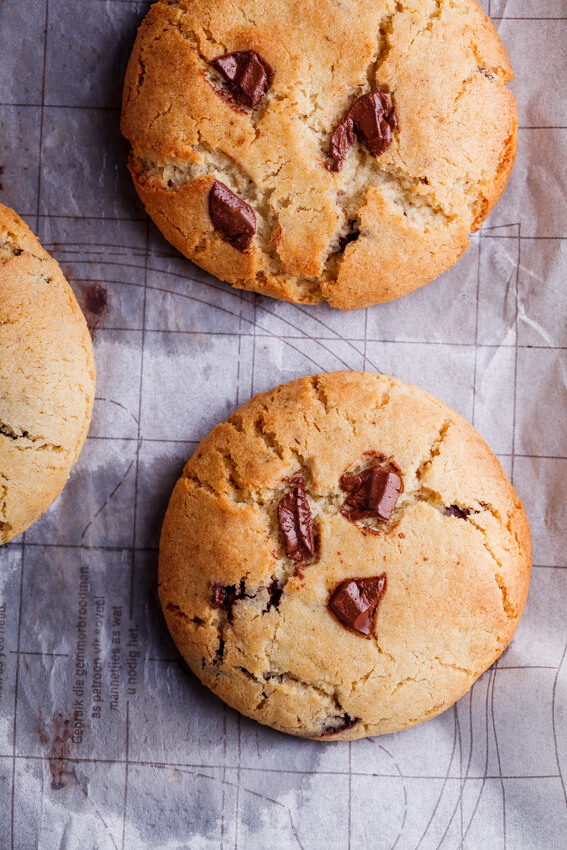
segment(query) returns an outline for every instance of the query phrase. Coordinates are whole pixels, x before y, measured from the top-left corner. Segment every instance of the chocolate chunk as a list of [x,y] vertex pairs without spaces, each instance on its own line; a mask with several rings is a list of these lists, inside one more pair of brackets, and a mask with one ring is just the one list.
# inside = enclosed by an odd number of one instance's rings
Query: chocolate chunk
[[219,583],[215,583],[212,588],[211,601],[213,608],[225,610],[228,614],[228,621],[233,622],[233,607],[236,602],[246,597],[244,580],[241,580],[239,585],[225,586]]
[[469,513],[469,510],[465,508],[461,508],[456,505],[452,505],[444,508],[444,514],[447,516],[451,516],[456,517],[462,519],[466,519]]
[[330,726],[322,733],[321,737],[336,734],[347,730],[356,726],[359,721],[360,723],[360,718],[351,718],[349,714],[345,713],[344,715],[337,717],[338,723],[336,726]]
[[386,573],[376,577],[357,579],[347,579],[339,583],[332,592],[328,605],[329,609],[341,623],[364,635],[370,634],[378,605],[386,589],[387,583]]
[[398,129],[397,113],[386,94],[382,92],[372,92],[362,96],[356,100],[340,123],[336,127],[331,137],[329,154],[334,160],[334,164],[326,166],[331,170],[340,171],[350,147],[357,140],[362,141],[373,157],[377,157],[385,151],[392,141],[392,132]]
[[284,476],[282,480],[283,481],[293,486],[298,486],[305,487],[304,470],[300,469],[296,471],[296,472],[289,476]]
[[[224,654],[225,642],[221,637],[219,644],[219,646],[216,651],[214,663],[222,663],[223,658]],[[205,666],[203,658],[203,667]]]
[[352,476],[343,475],[340,480],[340,485],[344,490],[351,491],[351,495],[345,500],[345,506],[349,506],[351,511],[343,507],[342,513],[350,519],[355,520],[371,517],[378,517],[385,520],[389,519],[395,507],[401,488],[401,479],[396,473],[377,467],[372,467]]
[[343,252],[349,243],[358,239],[360,235],[360,231],[356,229],[356,223],[356,221],[349,222],[350,229],[348,233],[341,237],[340,237],[338,245],[338,251]]
[[239,251],[246,252],[250,246],[253,237],[256,231],[256,217],[253,209],[221,182],[215,180],[209,194],[209,213],[212,224],[223,240],[229,243]]
[[297,562],[304,562],[315,555],[314,525],[308,501],[303,487],[297,486],[293,491],[285,495],[279,502],[277,511],[279,525],[285,541],[285,549],[287,557]]
[[267,89],[271,72],[270,66],[253,50],[234,52],[214,59],[211,63],[227,82],[231,92],[238,101],[250,107],[255,108]]
[[283,587],[277,579],[274,579],[268,586],[269,601],[266,608],[263,613],[269,612],[272,607],[278,608],[283,592]]

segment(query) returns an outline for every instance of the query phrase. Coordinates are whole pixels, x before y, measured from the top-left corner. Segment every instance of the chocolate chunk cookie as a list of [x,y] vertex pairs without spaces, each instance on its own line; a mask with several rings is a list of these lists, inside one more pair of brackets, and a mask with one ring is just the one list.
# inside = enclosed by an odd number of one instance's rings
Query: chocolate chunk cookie
[[243,0],[238,5],[226,0],[159,0],[151,8],[138,33],[125,80],[121,129],[132,145],[129,167],[137,190],[150,216],[172,244],[203,268],[231,284],[289,301],[314,304],[324,300],[344,311],[395,299],[429,282],[453,265],[469,246],[469,232],[477,230],[503,192],[516,155],[517,105],[506,85],[514,75],[494,27],[474,0],[399,2],[391,0]]
[[92,345],[86,322],[73,293],[58,265],[43,248],[24,222],[10,208],[0,205],[0,544],[5,543],[24,531],[43,513],[60,494],[87,435],[95,393],[95,370]]
[[508,645],[518,624],[527,596],[531,564],[530,534],[523,508],[499,463],[477,432],[452,410],[419,389],[383,376],[342,372],[296,380],[252,399],[200,443],[173,492],[161,532],[159,576],[161,602],[172,636],[191,669],[210,688],[233,707],[264,724],[295,735],[323,740],[349,739],[397,731],[439,714],[462,696]]

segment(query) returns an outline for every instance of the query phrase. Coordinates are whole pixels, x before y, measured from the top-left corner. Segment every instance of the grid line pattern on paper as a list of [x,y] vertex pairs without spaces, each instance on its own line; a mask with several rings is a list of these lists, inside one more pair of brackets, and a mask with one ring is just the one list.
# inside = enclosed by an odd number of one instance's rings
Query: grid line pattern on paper
[[[346,850],[372,839],[397,850],[474,850],[482,846],[518,850],[532,846],[561,847],[567,824],[566,755],[561,726],[566,696],[566,566],[560,519],[551,518],[552,506],[567,503],[566,400],[556,383],[565,366],[567,312],[563,287],[566,218],[549,182],[550,201],[532,187],[548,171],[560,186],[562,177],[545,155],[548,140],[561,153],[567,148],[567,117],[550,86],[553,107],[541,112],[537,77],[526,79],[520,56],[527,39],[549,63],[560,54],[566,33],[567,3],[542,3],[539,17],[525,0],[484,2],[512,53],[523,91],[518,164],[506,195],[461,262],[440,281],[391,305],[339,316],[324,307],[311,310],[228,289],[178,256],[147,221],[130,185],[118,129],[121,76],[137,24],[150,3],[131,0],[35,0],[34,43],[43,47],[28,78],[1,92],[3,200],[24,216],[62,267],[85,310],[93,336],[99,376],[93,425],[83,453],[60,501],[20,539],[1,550],[0,605],[6,604],[5,646],[0,655],[0,797],[11,830],[0,838],[0,847],[58,846],[66,830],[77,845],[130,850],[149,847],[264,848],[277,833],[281,848]],[[513,645],[458,704],[436,720],[398,736],[336,746],[289,741],[224,707],[187,675],[160,617],[155,585],[159,527],[171,488],[188,456],[211,427],[255,393],[299,375],[343,368],[384,372],[421,385],[462,413],[491,443],[525,503],[533,526],[536,557],[530,604]],[[89,288],[98,286],[107,297],[102,315],[87,311]],[[538,693],[538,725],[521,725],[533,716],[529,697]],[[553,402],[537,385],[555,374]],[[18,50],[8,37],[7,66]],[[540,834],[527,814],[535,805]],[[67,25],[73,15],[81,17],[81,27]],[[510,724],[510,704],[519,706]],[[543,424],[537,409],[550,412]]]

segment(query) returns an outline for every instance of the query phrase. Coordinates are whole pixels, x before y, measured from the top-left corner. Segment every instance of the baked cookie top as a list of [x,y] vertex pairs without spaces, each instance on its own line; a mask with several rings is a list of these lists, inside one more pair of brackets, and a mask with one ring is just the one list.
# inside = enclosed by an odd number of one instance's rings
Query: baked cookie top
[[243,713],[284,732],[320,739],[349,739],[397,731],[437,715],[462,696],[508,645],[518,624],[527,596],[531,564],[530,530],[520,502],[499,463],[477,432],[452,410],[419,389],[379,375],[338,372],[300,379],[255,397],[202,440],[174,489],[163,525],[160,547],[159,580],[162,605],[172,637],[194,673],[225,701]]
[[0,544],[5,543],[28,528],[60,494],[87,435],[95,393],[95,369],[92,345],[86,322],[73,293],[56,261],[44,250],[35,236],[13,210],[0,204]]
[[344,0],[340,4],[330,0],[216,0],[161,0],[153,5],[140,28],[126,74],[121,128],[132,146],[129,168],[145,208],[169,241],[197,264],[235,286],[295,302],[316,303],[324,299],[344,311],[390,300],[424,285],[454,264],[469,245],[469,233],[479,227],[502,193],[514,162],[517,137],[517,105],[506,84],[514,75],[495,28],[474,0]]

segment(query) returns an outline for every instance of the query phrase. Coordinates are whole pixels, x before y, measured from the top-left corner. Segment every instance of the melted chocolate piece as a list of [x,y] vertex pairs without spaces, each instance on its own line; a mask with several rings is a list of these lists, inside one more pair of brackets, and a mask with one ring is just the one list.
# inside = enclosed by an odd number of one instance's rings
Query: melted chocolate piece
[[456,505],[452,505],[448,507],[445,507],[444,512],[445,516],[451,516],[456,517],[462,519],[466,519],[469,513],[469,510],[465,508],[461,508]]
[[304,562],[315,555],[315,544],[313,520],[305,491],[302,486],[297,486],[293,491],[285,495],[279,502],[277,511],[279,524],[285,541],[285,549],[287,557],[297,562]]
[[387,95],[381,92],[372,92],[361,96],[356,100],[340,123],[336,127],[331,137],[329,151],[329,155],[335,162],[331,165],[327,164],[329,170],[340,171],[349,150],[356,140],[361,141],[367,148],[373,157],[377,157],[385,151],[392,141],[392,132],[398,129],[398,122],[395,107],[391,104]]
[[328,605],[329,609],[342,624],[364,635],[370,635],[378,605],[386,589],[387,583],[386,573],[376,577],[357,579],[347,579],[339,583],[332,592]]
[[210,64],[221,74],[228,84],[231,92],[238,101],[252,108],[256,107],[267,89],[271,72],[270,66],[253,50],[235,52],[214,59]]
[[[396,504],[401,488],[401,479],[396,473],[377,467],[373,467],[364,470],[356,475],[351,476],[343,475],[340,480],[340,484],[343,489],[351,492],[341,512],[350,519],[357,520],[369,517],[378,517],[385,520],[390,518]],[[349,506],[352,510],[348,510],[345,506]]]
[[233,622],[233,607],[236,602],[246,597],[244,580],[241,580],[239,586],[234,585],[230,586],[224,586],[219,583],[215,583],[212,588],[211,601],[213,608],[225,610],[227,613],[229,622]]
[[253,209],[221,182],[215,180],[209,194],[209,213],[212,224],[223,240],[229,243],[239,251],[246,252],[250,246],[253,237],[256,231],[256,217]]
[[336,734],[347,730],[357,725],[361,718],[351,718],[349,714],[347,712],[339,718],[339,725],[328,728],[322,733],[321,737]]

